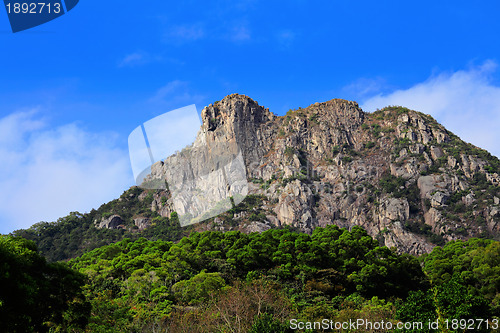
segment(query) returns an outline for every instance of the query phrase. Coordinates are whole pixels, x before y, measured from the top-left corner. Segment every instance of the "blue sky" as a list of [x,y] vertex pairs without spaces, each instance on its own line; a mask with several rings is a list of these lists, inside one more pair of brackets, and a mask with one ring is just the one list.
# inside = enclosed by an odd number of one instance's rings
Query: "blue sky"
[[127,135],[140,124],[167,111],[194,103],[200,108],[231,93],[246,94],[279,115],[288,110],[335,98],[357,100],[367,112],[391,104],[401,104],[430,114],[464,139],[500,155],[498,127],[500,123],[500,45],[498,41],[500,26],[498,1],[482,1],[477,4],[467,1],[239,1],[126,2],[82,0],[71,12],[47,24],[12,35],[5,10],[0,9],[0,159],[0,234],[41,221],[53,221],[71,211],[87,211],[118,196],[133,183],[127,148]]

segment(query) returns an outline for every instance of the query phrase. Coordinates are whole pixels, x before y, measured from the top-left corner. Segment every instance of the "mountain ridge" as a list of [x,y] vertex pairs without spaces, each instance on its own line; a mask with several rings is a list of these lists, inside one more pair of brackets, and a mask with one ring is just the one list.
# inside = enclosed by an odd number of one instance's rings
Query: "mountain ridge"
[[[176,225],[176,216],[168,190],[146,191],[136,188],[129,189],[118,199],[90,213],[92,225],[87,221],[88,228],[111,228],[115,230],[101,231],[127,235],[153,237],[162,233],[162,224],[178,237],[194,230],[241,230],[246,232],[261,231],[278,227],[291,227],[310,234],[315,227],[333,224],[349,229],[356,225],[362,226],[383,245],[413,254],[429,253],[433,247],[448,241],[473,237],[498,238],[500,226],[500,191],[499,185],[500,161],[486,151],[464,142],[428,115],[399,106],[392,106],[370,113],[364,112],[356,102],[336,99],[289,111],[285,116],[277,116],[246,95],[232,94],[205,107],[201,113],[202,123],[201,131],[217,150],[223,143],[235,142],[241,150],[249,183],[249,197],[239,205],[220,215],[207,221],[182,229]],[[29,230],[16,232],[32,239],[38,239]],[[152,172],[163,172],[158,166]]]
[[[310,233],[315,226],[324,226],[332,222],[346,228],[358,225],[365,227],[373,237],[384,238],[384,245],[397,247],[406,252],[418,254],[430,251],[433,246],[412,229],[425,235],[430,226],[434,243],[442,243],[440,237],[447,241],[468,236],[479,236],[498,232],[498,160],[485,151],[465,143],[430,116],[402,107],[390,107],[371,113],[362,112],[357,103],[339,99],[313,104],[306,108],[289,111],[285,116],[275,117],[248,97],[240,95],[232,95],[203,109],[205,125],[209,114],[213,118],[209,128],[217,132],[217,126],[239,121],[228,111],[245,116],[262,113],[263,117],[254,116],[251,120],[270,119],[266,121],[254,121],[255,131],[244,126],[234,126],[240,130],[237,136],[243,138],[240,143],[247,166],[254,166],[247,170],[250,178],[267,184],[265,190],[256,192],[278,201],[274,208],[279,225],[288,224]],[[479,196],[493,205],[484,205],[473,196]],[[325,193],[325,184],[329,184],[334,193]],[[452,213],[446,211],[447,203],[454,204]],[[393,188],[394,183],[399,183],[400,189]],[[305,167],[307,176],[301,177]]]

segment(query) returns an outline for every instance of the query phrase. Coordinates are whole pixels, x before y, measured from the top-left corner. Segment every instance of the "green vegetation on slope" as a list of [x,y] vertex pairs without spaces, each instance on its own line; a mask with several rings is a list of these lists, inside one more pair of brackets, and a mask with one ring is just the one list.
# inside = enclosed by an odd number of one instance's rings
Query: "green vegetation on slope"
[[[134,330],[146,332],[154,327],[175,331],[182,328],[191,332],[230,332],[239,324],[242,332],[258,331],[256,327],[276,327],[275,332],[288,332],[288,321],[293,317],[307,322],[325,318],[343,320],[369,317],[387,320],[423,320],[440,318],[481,318],[498,313],[495,301],[497,290],[492,280],[488,288],[493,288],[490,295],[473,292],[470,281],[457,278],[445,280],[430,273],[442,271],[435,252],[425,257],[427,275],[422,271],[418,258],[404,254],[400,255],[385,247],[381,247],[362,229],[355,226],[351,232],[334,226],[315,229],[312,235],[296,233],[286,229],[272,230],[248,235],[237,232],[213,232],[193,233],[176,244],[160,241],[153,242],[142,239],[133,242],[127,239],[95,250],[71,261],[71,266],[90,277],[87,296],[92,304],[94,314],[89,325],[91,331]],[[453,304],[463,304],[468,305],[453,312]],[[433,262],[437,265],[428,271],[426,263]],[[238,324],[234,318],[240,318]]]
[[[156,212],[150,210],[153,195],[158,193],[150,190],[142,200],[138,198],[143,191],[137,187],[133,187],[123,193],[120,198],[103,205],[98,209],[85,214],[73,212],[55,222],[43,222],[37,223],[27,229],[15,230],[11,235],[32,240],[36,245],[42,255],[46,257],[48,261],[53,262],[71,259],[97,248],[125,239],[136,240],[140,238],[151,240],[177,241],[193,232],[195,227],[212,222],[213,218],[196,225],[181,227],[176,212],[171,213],[170,217],[162,217]],[[261,195],[248,195],[241,203],[226,212],[222,213],[218,217],[229,225],[237,227],[237,222],[233,221],[234,215],[241,212],[250,212],[248,219],[254,221],[265,220],[265,214],[259,204],[265,197]],[[114,214],[119,214],[124,220],[126,224],[125,229],[110,229],[104,228],[100,229],[96,227],[96,221]],[[140,231],[132,224],[135,216],[149,217],[152,224],[144,230]]]
[[2,332],[49,332],[79,332],[86,326],[90,311],[90,305],[85,299],[81,289],[85,282],[85,276],[59,263],[48,264],[45,259],[38,254],[35,244],[25,239],[8,236],[0,236],[0,324]]
[[[47,264],[30,241],[9,236],[0,238],[0,284],[0,321],[7,324],[5,332],[82,332],[291,332],[290,320],[319,321],[325,318],[341,322],[361,318],[373,321],[386,321],[424,322],[449,319],[491,319],[499,316],[500,243],[490,240],[474,239],[450,243],[419,259],[381,246],[360,227],[355,227],[350,231],[333,226],[315,229],[312,235],[294,232],[288,229],[276,229],[249,235],[234,231],[193,233],[176,244],[168,241],[150,241],[143,238],[133,241],[128,239],[96,249],[68,262],[74,271],[61,264]],[[413,332],[432,332],[423,328]],[[488,332],[485,326],[477,332]]]
[[[120,199],[114,200],[103,205],[98,209],[85,214],[73,212],[55,222],[39,222],[29,228],[14,231],[12,235],[25,238],[34,241],[42,255],[46,257],[48,261],[52,262],[70,259],[96,248],[116,242],[125,238],[136,239],[142,237],[153,240],[158,239],[176,241],[187,235],[192,231],[192,227],[181,228],[177,218],[162,217],[155,212],[150,211],[151,202],[147,196],[141,202],[138,198],[142,191],[139,187],[132,187],[121,195]],[[119,214],[128,224],[125,229],[118,229],[96,228],[96,221],[114,214]],[[133,225],[132,217],[142,216],[151,218],[152,226],[140,233]]]

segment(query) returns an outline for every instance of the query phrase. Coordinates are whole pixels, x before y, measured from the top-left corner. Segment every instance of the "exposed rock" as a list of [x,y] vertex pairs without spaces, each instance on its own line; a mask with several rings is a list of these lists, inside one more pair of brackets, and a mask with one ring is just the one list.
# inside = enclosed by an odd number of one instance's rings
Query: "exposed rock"
[[474,193],[470,192],[472,193],[467,194],[466,196],[462,198],[462,200],[464,204],[469,206],[469,205],[473,204],[475,200],[474,195]]
[[305,230],[311,230],[312,223],[311,204],[312,194],[311,189],[303,184],[298,180],[296,180],[288,184],[287,184],[279,198],[279,201],[275,209],[278,219],[282,225],[296,225]]
[[123,228],[124,220],[118,215],[113,215],[107,218],[102,218],[102,220],[99,224],[98,228],[116,229]]
[[427,176],[423,176],[418,178],[417,183],[418,188],[420,189],[421,197],[433,200],[438,205],[444,204],[445,200],[449,196],[449,192],[452,186],[452,181],[448,175],[431,175]]
[[158,193],[154,193],[153,198],[153,200],[151,204],[151,211],[156,212],[161,216],[164,217],[170,217],[170,214],[175,210],[173,207],[172,202],[168,200],[170,196],[168,192],[166,191],[162,191]]
[[436,160],[441,157],[444,156],[443,150],[439,147],[431,146],[430,149],[432,158],[435,160]]
[[265,223],[254,221],[255,222],[251,222],[248,226],[247,224],[245,232],[249,233],[256,232],[262,232],[270,229],[271,227]]
[[414,154],[422,154],[425,150],[425,146],[422,144],[416,143],[418,144],[410,145],[409,148],[411,153]]
[[441,212],[434,208],[430,208],[424,215],[425,223],[430,226],[431,226],[433,231],[439,234],[443,231],[440,229],[440,223],[442,219],[442,215]]
[[492,207],[494,208],[491,208],[490,212],[490,216],[492,217],[496,217],[500,216],[500,209],[496,207]]
[[138,217],[134,219],[134,220],[135,227],[136,225],[141,232],[143,230],[150,226],[151,222],[152,221],[148,218],[142,217]]
[[438,207],[443,206],[446,202],[448,198],[448,196],[442,192],[437,191],[431,198],[431,203],[432,207]]
[[500,185],[500,177],[497,173],[489,174],[491,173],[486,173],[486,177],[488,181],[495,185]]
[[[402,251],[418,254],[430,251],[433,246],[427,236],[411,233],[407,227],[412,223],[425,223],[432,227],[432,231],[448,239],[463,239],[481,234],[481,227],[496,231],[498,215],[487,203],[500,204],[500,200],[484,188],[477,188],[475,178],[478,173],[485,173],[488,184],[498,185],[500,178],[483,154],[475,154],[473,149],[462,149],[466,145],[428,115],[398,107],[384,109],[371,114],[362,111],[357,103],[338,99],[312,105],[304,109],[292,110],[280,118],[246,96],[234,94],[203,109],[201,114],[203,123],[195,142],[185,150],[196,158],[188,165],[180,153],[152,166],[152,174],[182,180],[194,176],[206,177],[202,190],[209,194],[195,199],[184,197],[175,199],[166,190],[155,194],[150,209],[165,217],[175,210],[181,213],[191,207],[203,208],[211,204],[207,200],[221,195],[209,190],[227,185],[222,175],[208,175],[212,170],[210,156],[223,156],[235,147],[241,155],[242,163],[247,178],[258,181],[247,185],[248,194],[260,194],[268,199],[258,205],[260,210],[266,216],[265,223],[248,221],[252,211],[243,211],[230,216],[246,232],[261,231],[271,226],[289,225],[310,233],[316,227],[334,224],[347,228],[357,225],[363,226],[373,238],[383,235],[386,246],[396,246]],[[472,209],[488,220],[482,225],[473,224],[464,214],[464,209],[470,215]],[[213,230],[231,230],[221,219],[214,218],[210,226]],[[397,178],[397,185],[389,184],[383,189],[381,183],[389,174]],[[173,209],[175,200],[182,201],[181,209]],[[474,198],[474,192],[483,193],[480,201]],[[204,144],[209,146],[210,154],[200,149]],[[454,232],[467,229],[468,234]],[[141,194],[138,200],[144,200],[145,195]],[[469,190],[467,195],[459,192]]]
[[400,222],[395,222],[391,230],[384,235],[384,245],[390,248],[393,247],[397,248],[401,252],[413,253],[418,254],[426,253],[431,252],[434,246],[427,243],[423,237],[415,235],[404,230],[402,227]]
[[139,201],[141,201],[141,202],[147,197],[149,193],[147,191],[143,191],[138,197]]
[[398,221],[402,222],[407,220],[409,217],[409,205],[406,199],[384,198],[380,204],[380,214],[382,224],[384,225],[387,224],[382,221]]
[[452,168],[455,168],[457,165],[457,160],[452,156],[448,156],[447,161],[448,161],[448,165]]
[[269,223],[270,224],[277,227],[281,226],[281,224],[278,218],[272,215],[267,215],[266,218]]

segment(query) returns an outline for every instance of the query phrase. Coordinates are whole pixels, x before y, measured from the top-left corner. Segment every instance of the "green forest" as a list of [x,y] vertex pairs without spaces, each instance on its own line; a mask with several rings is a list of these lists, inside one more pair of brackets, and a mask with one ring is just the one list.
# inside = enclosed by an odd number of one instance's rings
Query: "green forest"
[[[324,228],[316,228],[311,235],[296,232],[286,228],[248,234],[232,231],[226,233],[215,231],[193,232],[176,243],[169,241],[125,238],[113,244],[103,246],[65,262],[49,263],[38,251],[34,242],[17,236],[0,236],[0,322],[4,332],[318,332],[334,330],[305,326],[326,318],[334,322],[346,322],[360,318],[374,322],[406,323],[424,322],[423,328],[402,328],[399,332],[438,332],[428,327],[428,322],[438,322],[441,332],[463,332],[472,327],[478,332],[494,332],[500,311],[500,243],[483,239],[450,242],[420,257],[397,253],[395,249],[382,247],[360,227],[353,227],[351,231],[332,225]],[[345,332],[381,332],[374,328],[346,328]]]

